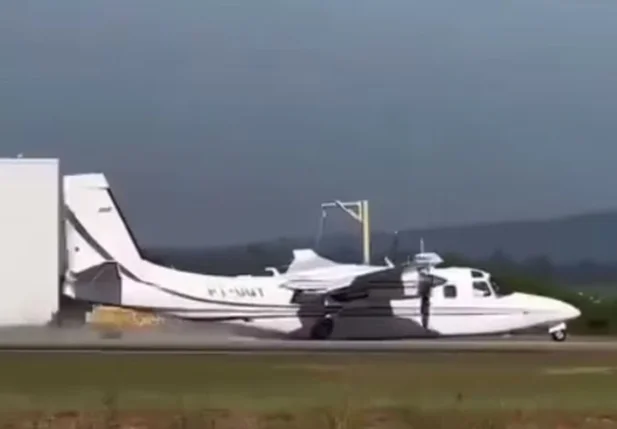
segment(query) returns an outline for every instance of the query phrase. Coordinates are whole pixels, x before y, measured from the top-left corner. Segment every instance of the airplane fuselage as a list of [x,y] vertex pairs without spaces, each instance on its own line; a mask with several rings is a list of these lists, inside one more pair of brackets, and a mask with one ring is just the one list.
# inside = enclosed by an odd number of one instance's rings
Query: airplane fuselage
[[[311,328],[326,315],[334,320],[333,338],[392,338],[496,334],[530,328],[536,326],[550,326],[577,316],[577,310],[551,298],[519,293],[513,293],[503,296],[467,296],[461,293],[466,290],[463,286],[455,297],[451,295],[450,283],[432,290],[426,324],[424,325],[420,298],[415,295],[415,285],[374,290],[366,298],[347,303],[325,302],[308,299],[302,303],[295,299],[293,291],[281,287],[282,279],[275,277],[243,277],[229,278],[182,272],[146,263],[141,273],[134,273],[125,268],[118,271],[117,291],[110,287],[89,288],[87,283],[65,284],[65,294],[80,300],[140,309],[174,317],[198,321],[226,323],[240,330],[257,334],[309,338]],[[152,284],[146,280],[151,277],[163,279],[159,284]],[[166,287],[167,282],[176,287]]]
[[[550,327],[572,318],[578,311],[561,308],[560,302],[524,294],[514,294],[508,297],[498,298],[489,303],[485,302],[451,303],[435,302],[430,306],[427,326],[423,326],[420,298],[385,300],[366,299],[341,308],[337,306],[331,307],[335,327],[331,339],[409,338],[443,336],[468,336],[498,334],[528,329],[532,327]],[[322,308],[297,305],[235,309],[228,308],[224,311],[209,309],[186,311],[161,311],[176,317],[204,321],[217,321],[227,323],[247,332],[279,335],[294,338],[308,338],[312,327],[323,317]],[[534,302],[535,308],[530,307],[530,302]]]
[[141,309],[179,318],[224,323],[258,333],[317,338],[370,338],[475,335],[507,332],[539,326],[551,326],[577,317],[581,313],[569,304],[547,297],[507,292],[494,281],[489,273],[466,267],[435,268],[431,270],[430,297],[419,290],[419,272],[412,269],[334,263],[307,250],[299,252],[286,273],[272,276],[242,276],[234,277],[200,274],[178,270],[153,263],[142,256],[114,199],[106,179],[101,175],[65,176],[65,225],[68,265],[63,293],[71,298],[91,303]]

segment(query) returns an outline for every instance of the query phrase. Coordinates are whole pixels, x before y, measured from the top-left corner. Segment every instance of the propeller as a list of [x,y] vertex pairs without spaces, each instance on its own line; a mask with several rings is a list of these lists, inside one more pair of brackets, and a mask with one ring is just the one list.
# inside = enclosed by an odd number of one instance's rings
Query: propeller
[[422,268],[418,270],[419,278],[418,284],[418,288],[420,299],[420,304],[421,322],[424,329],[428,329],[428,325],[430,316],[430,304],[431,294],[433,283],[434,278],[429,273],[430,268]]
[[[444,262],[442,258],[437,253],[431,252],[425,252],[424,241],[421,237],[420,242],[420,253],[416,254],[411,262],[405,269],[415,269],[418,274],[418,294],[420,297],[420,302],[421,322],[424,329],[428,329],[430,314],[430,303],[432,290],[435,285],[435,278],[432,274],[432,268]],[[399,240],[398,231],[395,231],[392,244],[389,253],[391,257],[385,256],[385,262],[388,267],[394,267],[398,261],[398,248]]]
[[430,314],[431,295],[433,287],[435,286],[435,278],[432,274],[432,268],[444,262],[442,258],[437,253],[424,251],[424,242],[421,238],[420,245],[420,253],[415,255],[413,263],[416,267],[418,272],[418,290],[421,301],[420,306],[421,318],[421,322],[424,329],[428,329]]

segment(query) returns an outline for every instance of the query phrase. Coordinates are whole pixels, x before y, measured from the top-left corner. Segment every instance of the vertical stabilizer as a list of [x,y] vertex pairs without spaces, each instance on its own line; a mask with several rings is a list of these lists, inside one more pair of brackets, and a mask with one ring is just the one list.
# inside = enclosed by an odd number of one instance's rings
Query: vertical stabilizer
[[118,262],[128,267],[135,267],[142,259],[138,246],[114,198],[104,174],[80,174],[64,176],[65,222],[65,228],[68,264],[68,269],[73,272],[79,272],[107,261],[113,261]]

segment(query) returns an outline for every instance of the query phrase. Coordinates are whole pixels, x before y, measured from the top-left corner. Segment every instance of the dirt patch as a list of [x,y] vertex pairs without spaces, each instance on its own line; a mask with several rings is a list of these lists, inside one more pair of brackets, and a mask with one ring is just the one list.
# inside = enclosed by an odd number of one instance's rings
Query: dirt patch
[[596,374],[601,375],[612,374],[617,372],[617,367],[597,366],[591,366],[587,367],[583,366],[579,366],[575,367],[549,368],[542,371],[543,375],[579,375]]

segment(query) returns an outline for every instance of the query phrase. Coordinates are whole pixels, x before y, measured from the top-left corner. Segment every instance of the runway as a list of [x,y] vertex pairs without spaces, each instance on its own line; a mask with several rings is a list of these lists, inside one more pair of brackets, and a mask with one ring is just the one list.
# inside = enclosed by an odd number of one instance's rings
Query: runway
[[17,327],[0,329],[0,353],[13,352],[51,352],[72,353],[81,352],[170,354],[259,353],[411,353],[424,352],[516,352],[520,353],[543,352],[617,352],[617,339],[597,337],[580,337],[572,336],[565,342],[554,342],[546,335],[501,337],[386,340],[348,341],[307,341],[276,339],[261,339],[233,336],[225,332],[213,331],[209,329],[191,330],[174,329],[170,330],[126,331],[119,336],[110,338],[91,328],[77,328],[65,329],[42,327]]

